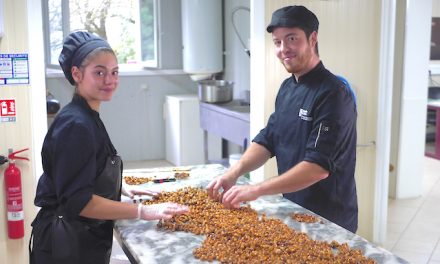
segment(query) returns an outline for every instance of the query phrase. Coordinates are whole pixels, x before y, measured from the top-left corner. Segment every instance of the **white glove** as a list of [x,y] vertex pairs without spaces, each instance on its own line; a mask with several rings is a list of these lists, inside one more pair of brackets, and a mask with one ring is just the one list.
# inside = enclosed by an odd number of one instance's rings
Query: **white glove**
[[156,196],[160,193],[157,192],[146,190],[130,188],[130,187],[122,185],[121,191],[122,195],[126,196],[132,199],[133,199],[135,195],[143,195]]
[[138,208],[138,219],[149,220],[153,220],[168,219],[172,218],[175,214],[182,214],[188,212],[189,208],[186,206],[170,202],[166,202],[166,203],[146,205],[139,203]]

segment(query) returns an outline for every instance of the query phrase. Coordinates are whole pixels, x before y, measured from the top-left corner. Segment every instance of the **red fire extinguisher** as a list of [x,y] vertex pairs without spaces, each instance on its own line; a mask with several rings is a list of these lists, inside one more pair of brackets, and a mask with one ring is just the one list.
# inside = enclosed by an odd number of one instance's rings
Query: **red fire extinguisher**
[[8,154],[9,165],[4,172],[6,193],[7,207],[8,230],[8,234],[9,238],[14,239],[24,238],[24,220],[23,203],[22,194],[21,173],[19,169],[15,164],[15,160],[19,159],[24,160],[29,160],[28,158],[16,156],[19,153],[28,150],[28,148],[14,152],[12,152],[12,149],[9,149],[9,156]]

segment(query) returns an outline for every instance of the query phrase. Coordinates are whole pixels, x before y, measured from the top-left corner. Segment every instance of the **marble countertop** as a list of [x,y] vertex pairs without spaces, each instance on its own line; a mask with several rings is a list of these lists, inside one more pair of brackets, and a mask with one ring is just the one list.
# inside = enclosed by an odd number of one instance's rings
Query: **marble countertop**
[[[158,221],[128,220],[120,220],[115,223],[115,234],[119,242],[132,263],[209,263],[196,259],[193,255],[193,250],[201,246],[205,236],[180,231],[174,232],[158,229],[157,225]],[[330,242],[335,241],[348,244],[352,248],[361,249],[364,255],[374,260],[378,263],[409,263],[386,250],[371,243],[359,236],[325,219],[320,223],[311,224],[294,221],[290,216],[291,212],[314,214],[298,205],[278,195],[261,197],[255,201],[250,202],[250,206],[260,214],[265,214],[269,217],[277,217],[290,227],[298,231],[306,233],[311,239]],[[211,165],[190,166],[191,173],[188,179],[158,184],[150,183],[143,184],[137,187],[158,191],[173,191],[185,187],[205,187],[212,178],[223,173],[225,169],[222,165],[210,164]],[[148,169],[124,171],[124,175],[137,176],[159,174],[165,175],[172,173],[168,167],[158,169]],[[249,181],[241,176],[237,184],[245,184]]]

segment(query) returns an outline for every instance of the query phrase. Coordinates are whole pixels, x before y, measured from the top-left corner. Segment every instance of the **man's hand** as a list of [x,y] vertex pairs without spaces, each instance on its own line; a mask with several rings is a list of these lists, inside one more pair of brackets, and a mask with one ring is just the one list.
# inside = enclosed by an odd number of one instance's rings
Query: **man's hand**
[[252,201],[256,199],[260,196],[258,193],[258,186],[256,185],[242,185],[240,186],[234,186],[232,187],[228,190],[224,192],[222,202],[226,208],[238,208],[242,202]]
[[[209,196],[213,199],[217,201],[222,201],[222,195],[227,191],[233,186],[234,186],[236,182],[236,178],[231,175],[232,174],[227,172],[227,173],[212,180],[207,186],[207,191]],[[221,189],[223,189],[222,191],[221,193]]]

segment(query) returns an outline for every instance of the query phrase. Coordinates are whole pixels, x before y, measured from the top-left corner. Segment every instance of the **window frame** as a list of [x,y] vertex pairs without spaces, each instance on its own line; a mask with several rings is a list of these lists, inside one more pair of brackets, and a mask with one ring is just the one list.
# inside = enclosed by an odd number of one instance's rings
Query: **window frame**
[[[141,71],[147,69],[153,70],[161,68],[160,58],[159,57],[160,43],[158,31],[159,31],[159,0],[152,0],[154,7],[154,34],[155,44],[154,51],[155,59],[150,61],[141,61],[135,64],[123,63],[120,64],[120,72],[134,72]],[[49,0],[42,0],[43,28],[43,37],[45,45],[45,59],[46,69],[62,70],[59,64],[53,64],[51,61],[50,29],[49,20]],[[69,0],[61,0],[62,25],[63,39],[70,33],[70,17]],[[140,44],[136,46],[136,50],[140,50]],[[140,19],[140,12],[138,12],[137,19]],[[137,0],[138,11],[139,9],[139,0]],[[138,29],[140,36],[140,25]]]

